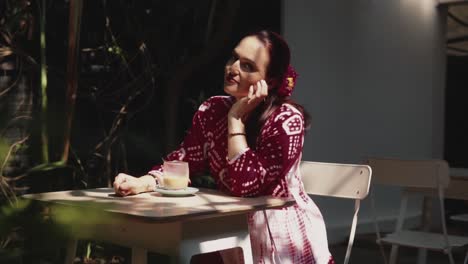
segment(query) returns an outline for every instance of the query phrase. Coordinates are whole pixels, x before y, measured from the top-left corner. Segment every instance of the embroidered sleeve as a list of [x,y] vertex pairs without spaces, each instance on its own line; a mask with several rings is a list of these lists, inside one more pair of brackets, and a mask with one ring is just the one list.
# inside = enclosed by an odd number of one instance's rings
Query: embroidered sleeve
[[303,146],[304,130],[304,122],[302,114],[294,108],[287,106],[282,106],[280,112],[276,115],[268,119],[261,131],[256,150],[248,149],[238,157],[227,165],[227,171],[220,180],[223,185],[232,195],[241,196],[252,196],[268,194],[272,194],[276,196],[286,195],[287,192],[286,179],[287,174],[296,161],[300,158]]
[[[201,105],[195,114],[192,120],[192,125],[178,149],[170,153],[164,160],[177,160],[186,161],[189,163],[190,177],[192,177],[206,172],[208,167],[207,158],[207,149],[208,147],[204,136],[205,110],[209,102],[207,101]],[[154,175],[159,173],[162,174],[163,170],[162,165],[155,165],[148,174]]]

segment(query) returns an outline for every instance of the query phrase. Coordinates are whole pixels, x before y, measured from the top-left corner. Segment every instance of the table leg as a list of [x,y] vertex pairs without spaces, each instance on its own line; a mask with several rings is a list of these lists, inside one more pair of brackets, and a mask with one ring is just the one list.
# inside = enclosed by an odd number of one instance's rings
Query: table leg
[[240,215],[232,215],[221,217],[212,218],[183,223],[183,229],[179,250],[179,263],[189,263],[192,256],[196,254],[200,254],[234,248],[241,247],[243,252],[244,263],[249,264],[253,263],[249,231],[247,221],[247,216],[244,214]]
[[253,260],[252,249],[250,241],[250,236],[248,236],[243,242],[242,240],[241,246],[243,253],[244,259],[244,263],[247,264],[253,264]]
[[[204,218],[180,222],[160,223],[155,223],[140,221],[122,221],[112,225],[106,224],[99,225],[98,229],[95,224],[91,227],[85,226],[79,228],[89,228],[93,231],[91,237],[84,236],[79,238],[91,239],[110,242],[116,244],[132,248],[132,263],[137,264],[148,262],[146,252],[151,251],[171,256],[171,263],[189,263],[193,255],[200,254],[232,248],[241,247],[243,251],[244,263],[248,264],[252,263],[252,254],[247,219],[247,214],[240,214],[238,215],[228,215],[210,218]],[[69,250],[70,260],[72,261],[76,251]]]
[[[235,264],[245,263],[246,264],[253,264],[253,260],[249,235],[239,233],[233,237],[218,239],[210,241],[204,241],[206,239],[186,241],[182,243],[177,263],[190,263],[192,256],[199,254],[207,253],[216,251],[220,251],[224,263]],[[239,253],[235,248],[240,248],[242,251],[242,257]]]
[[426,263],[427,255],[427,249],[419,249],[418,252],[418,258],[417,263],[420,264],[424,264]]
[[134,264],[145,264],[148,262],[147,259],[147,250],[143,248],[137,247],[132,247],[132,256],[131,263]]
[[398,245],[392,245],[390,254],[389,263],[391,264],[395,264],[397,263],[397,259],[399,247]]
[[68,241],[66,249],[66,254],[65,263],[68,264],[73,264],[74,260],[76,256],[77,241],[78,240],[73,238]]

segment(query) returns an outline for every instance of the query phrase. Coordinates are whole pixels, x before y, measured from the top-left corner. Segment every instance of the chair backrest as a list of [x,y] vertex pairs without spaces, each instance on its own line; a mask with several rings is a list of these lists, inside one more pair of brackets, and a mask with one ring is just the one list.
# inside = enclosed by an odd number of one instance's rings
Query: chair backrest
[[348,263],[350,258],[356,230],[359,209],[361,200],[368,196],[372,171],[370,167],[365,165],[330,163],[303,161],[301,164],[301,169],[302,179],[305,190],[308,194],[343,198],[354,199],[355,203],[354,215],[352,220],[349,238],[346,252],[344,260],[344,264]]
[[309,194],[345,198],[362,200],[368,195],[372,171],[370,167],[366,165],[332,163],[303,161],[301,165],[302,180],[306,191]]
[[[430,195],[437,194],[439,202],[440,221],[443,233],[443,242],[444,251],[448,253],[452,264],[451,247],[448,236],[445,218],[444,195],[444,190],[448,185],[450,181],[448,163],[443,160],[434,159],[428,160],[413,160],[390,158],[369,158],[367,164],[371,166],[373,171],[373,183],[403,187],[405,191],[401,193],[400,206],[400,210],[394,232],[397,233],[403,230],[403,225],[405,218],[409,194],[414,193],[419,193],[425,195]],[[378,223],[374,202],[373,195],[371,195],[371,206],[378,243],[381,251],[384,252],[381,241],[380,230]],[[393,244],[390,256],[390,263],[395,263],[397,256],[396,244],[403,243],[398,239],[393,239]],[[423,241],[418,235],[412,239],[414,243],[413,246],[419,244],[419,248],[425,248]],[[385,254],[383,253],[385,263],[388,263]]]
[[373,173],[373,183],[405,187],[409,187],[430,188],[435,189],[439,186],[446,188],[449,183],[449,167],[446,161],[434,159],[432,160],[408,160],[388,158],[369,158],[367,164],[371,166]]

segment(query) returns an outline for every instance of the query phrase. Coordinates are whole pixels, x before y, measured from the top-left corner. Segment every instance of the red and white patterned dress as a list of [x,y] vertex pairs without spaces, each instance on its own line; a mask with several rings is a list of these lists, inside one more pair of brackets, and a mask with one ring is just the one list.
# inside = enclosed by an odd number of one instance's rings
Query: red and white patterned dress
[[[189,162],[190,174],[191,179],[209,171],[220,190],[235,196],[248,196],[271,195],[279,197],[293,197],[298,204],[290,207],[256,212],[249,215],[249,225],[254,263],[334,263],[329,251],[325,226],[321,213],[316,205],[304,191],[299,168],[304,140],[304,117],[296,108],[286,103],[280,107],[269,117],[259,133],[256,149],[247,149],[231,160],[227,162],[227,115],[235,99],[227,96],[216,96],[210,98],[201,105],[195,114],[192,122],[192,126],[179,148],[168,155],[167,160],[183,160]],[[152,173],[161,172],[161,166],[154,166]],[[268,233],[267,223],[270,227],[272,239]]]

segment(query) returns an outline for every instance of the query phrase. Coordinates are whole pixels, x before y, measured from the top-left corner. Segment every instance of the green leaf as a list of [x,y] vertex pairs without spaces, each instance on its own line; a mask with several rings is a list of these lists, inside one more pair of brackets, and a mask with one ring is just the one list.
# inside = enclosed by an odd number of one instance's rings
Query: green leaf
[[[2,166],[4,162],[9,149],[9,146],[6,141],[2,138],[0,138],[0,166]],[[2,176],[1,174],[0,177]]]
[[30,169],[30,172],[39,172],[50,171],[56,169],[68,167],[65,163],[61,161],[56,161],[58,162],[47,163],[43,163],[36,166]]
[[8,217],[21,212],[26,209],[29,205],[30,204],[30,200],[22,199],[18,199],[13,205],[9,204],[10,203],[3,205],[4,206],[0,207],[0,210],[2,217]]

